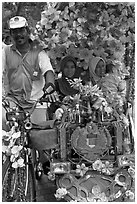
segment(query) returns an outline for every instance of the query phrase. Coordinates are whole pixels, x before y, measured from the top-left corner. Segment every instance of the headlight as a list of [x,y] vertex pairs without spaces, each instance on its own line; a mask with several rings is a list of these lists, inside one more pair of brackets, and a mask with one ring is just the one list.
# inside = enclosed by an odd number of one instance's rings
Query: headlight
[[70,162],[54,162],[50,163],[50,170],[52,173],[59,174],[69,173],[70,171]]

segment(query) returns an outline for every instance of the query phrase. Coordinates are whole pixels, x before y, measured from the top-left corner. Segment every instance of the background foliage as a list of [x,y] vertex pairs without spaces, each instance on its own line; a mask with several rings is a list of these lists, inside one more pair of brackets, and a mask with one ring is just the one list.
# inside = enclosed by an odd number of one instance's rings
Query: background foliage
[[125,2],[124,3],[118,2],[70,2],[48,2],[17,2],[13,3],[9,2],[5,2],[3,5],[3,36],[8,36],[7,21],[9,18],[15,15],[21,15],[27,18],[31,27],[32,33],[33,33],[32,38],[38,40],[43,47],[47,50],[52,62],[53,66],[58,73],[60,65],[60,59],[67,54],[71,54],[78,59],[79,66],[86,70],[88,69],[88,65],[89,59],[93,56],[99,56],[104,58],[106,62],[115,61],[119,68],[119,74],[123,77],[129,77],[128,84],[129,82],[128,98],[132,101],[134,90],[134,81],[135,47],[135,2]]

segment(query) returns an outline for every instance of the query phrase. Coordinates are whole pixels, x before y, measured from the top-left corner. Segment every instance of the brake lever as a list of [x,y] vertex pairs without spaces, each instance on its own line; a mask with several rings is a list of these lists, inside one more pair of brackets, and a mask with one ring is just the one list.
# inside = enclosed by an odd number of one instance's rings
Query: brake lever
[[39,99],[39,103],[42,104],[44,103],[42,102],[44,102],[48,103],[49,101],[49,99],[45,97],[49,94],[45,93],[44,93],[42,97]]
[[41,98],[39,101],[40,104],[44,104],[42,103],[44,102],[48,103],[49,102],[48,98]]

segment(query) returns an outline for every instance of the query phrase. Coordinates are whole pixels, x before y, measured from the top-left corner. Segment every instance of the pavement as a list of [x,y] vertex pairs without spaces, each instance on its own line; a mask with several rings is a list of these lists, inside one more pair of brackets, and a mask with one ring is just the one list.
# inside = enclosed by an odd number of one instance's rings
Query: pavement
[[57,187],[56,186],[54,181],[49,181],[46,175],[44,174],[43,173],[41,180],[39,181],[37,181],[37,202],[66,202],[66,201],[62,199],[63,200],[57,201],[54,195],[56,192]]

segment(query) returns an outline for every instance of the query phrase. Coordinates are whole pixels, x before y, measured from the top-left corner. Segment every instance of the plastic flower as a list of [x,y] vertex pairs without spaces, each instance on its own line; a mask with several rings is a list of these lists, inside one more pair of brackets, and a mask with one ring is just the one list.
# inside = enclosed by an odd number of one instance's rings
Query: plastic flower
[[103,191],[100,195],[101,201],[104,202],[108,202],[108,198],[107,198],[105,193]]
[[24,161],[24,159],[23,158],[19,158],[17,161],[18,165],[18,167],[22,167],[25,166]]
[[125,127],[128,127],[129,125],[129,121],[127,117],[123,114],[121,114],[120,117],[121,118],[123,123],[124,123]]
[[66,189],[67,188],[59,188],[56,190],[56,194],[54,194],[57,199],[65,198],[63,197],[68,193]]
[[15,155],[11,154],[10,160],[11,162],[15,162],[16,158],[20,155]]
[[2,139],[7,141],[10,140],[15,132],[15,126],[13,126],[9,132],[7,132],[3,130],[2,131]]
[[78,48],[77,48],[72,44],[70,44],[69,48],[67,50],[68,55],[71,55],[78,58],[79,53]]
[[130,168],[128,170],[129,174],[133,177],[131,178],[135,178],[135,168],[134,168],[130,166]]
[[[6,131],[1,132],[3,133],[3,141],[2,152],[5,153],[6,156],[10,156],[10,160],[12,163],[12,167],[14,168],[23,167],[24,165],[24,159],[20,157],[19,157],[21,149],[22,151],[23,146],[14,145],[16,141],[17,138],[19,138],[21,133],[18,131],[17,133],[15,130],[15,126],[13,126],[9,132],[4,132]],[[17,124],[16,125],[17,127]]]
[[[20,132],[18,131],[17,133],[15,130],[16,127],[14,126],[12,126],[11,130],[8,132],[7,132],[3,130],[2,131],[2,139],[7,141],[11,139],[11,138],[15,138],[15,139],[19,137],[20,137]],[[17,124],[16,125],[17,127]]]
[[91,193],[90,197],[86,198],[88,199],[88,202],[107,202],[108,200],[104,192],[101,192],[101,190],[100,186],[96,185],[94,185],[92,189],[92,195]]
[[12,137],[16,139],[20,137],[21,133],[22,132],[14,132],[12,135]]
[[11,148],[9,147],[10,146],[2,145],[2,152],[6,154],[4,155],[10,156],[11,154]]
[[95,195],[99,195],[101,192],[100,186],[98,185],[94,185],[92,189],[92,193]]
[[12,147],[11,152],[13,155],[16,155],[16,158],[19,154],[19,153],[23,147],[24,146],[19,145],[21,146],[16,145]]
[[69,7],[71,7],[75,5],[75,2],[69,2]]
[[109,114],[113,112],[113,109],[111,107],[107,106],[106,107],[105,105],[104,110],[107,114]]
[[73,80],[69,79],[66,77],[66,80],[69,82],[70,86],[74,88],[75,89],[80,89],[81,87],[82,86],[83,86],[81,82],[83,81],[79,78],[80,79],[74,78]]
[[62,118],[64,111],[62,108],[58,108],[55,112],[55,118],[59,120]]
[[55,179],[55,174],[51,172],[48,172],[48,179],[52,181],[56,180]]
[[9,141],[12,135],[11,136],[10,132],[5,132],[7,131],[2,130],[2,139],[6,141]]
[[[85,61],[85,57],[88,61],[91,56],[89,54],[89,50],[86,48],[82,48],[84,49],[80,50],[80,59],[84,59]],[[82,28],[81,27],[81,29],[82,29]]]
[[111,202],[115,200],[115,196],[116,195],[112,194],[108,197],[108,201]]
[[113,172],[113,164],[109,164],[111,163],[108,161],[107,161],[103,164],[102,165],[102,171],[101,169],[102,173],[105,173],[109,175]]
[[64,29],[66,28],[62,29],[59,35],[59,39],[63,42],[66,42],[64,41],[68,40],[68,38],[71,34],[71,31],[68,29]]
[[14,168],[16,168],[20,167],[20,168],[25,166],[24,161],[24,159],[22,158],[20,158],[12,164],[13,169]]
[[78,60],[78,66],[83,68],[83,70],[87,70],[89,65],[87,61],[89,60],[86,59],[83,61]]
[[3,130],[2,133],[2,141],[3,139],[2,144],[2,152],[5,153],[6,156],[10,156],[12,154],[12,150],[13,152],[16,148],[15,146],[15,149],[12,149],[15,143],[17,138],[19,138],[21,133],[18,131],[17,133],[15,130],[16,127],[14,125],[9,132],[7,132]]
[[93,106],[96,110],[98,109],[102,110],[102,104],[105,100],[103,99],[105,98],[99,97],[96,101]]
[[134,200],[135,196],[133,192],[131,190],[127,190],[125,193],[126,197],[130,199],[130,200]]
[[76,168],[77,166],[76,173],[79,174],[80,174],[81,178],[88,170],[88,166],[87,168],[83,162],[81,165],[77,165]]
[[21,149],[23,148],[23,146],[19,146],[15,145],[17,146],[13,146],[11,150],[11,155],[10,160],[13,164],[13,168],[15,168],[22,167],[23,163],[21,163],[25,161],[21,159],[23,158],[21,158],[19,157]]
[[16,141],[16,139],[12,138],[11,137],[10,142],[8,146],[10,148],[12,148],[14,145]]
[[102,167],[102,161],[98,159],[99,160],[97,160],[92,164],[93,170],[101,171]]
[[108,202],[108,200],[104,192],[103,192],[99,194],[94,196],[93,198],[93,202]]

